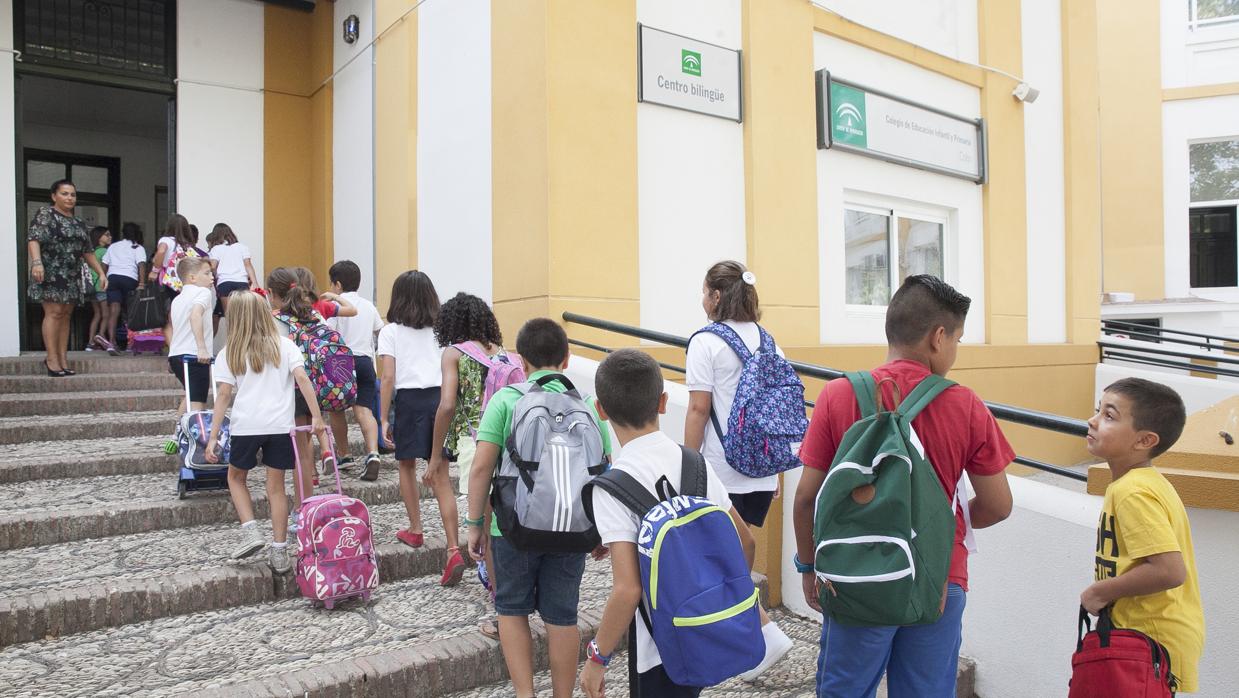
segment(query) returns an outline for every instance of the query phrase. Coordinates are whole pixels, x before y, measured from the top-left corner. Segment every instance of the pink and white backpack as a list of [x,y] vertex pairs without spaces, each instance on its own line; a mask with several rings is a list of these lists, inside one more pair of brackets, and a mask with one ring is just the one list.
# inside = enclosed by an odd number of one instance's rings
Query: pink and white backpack
[[484,381],[484,387],[481,406],[483,412],[494,393],[506,386],[523,383],[527,380],[520,356],[514,353],[507,353],[502,351],[494,357],[487,356],[476,343],[469,341],[451,345],[459,351],[478,362],[487,369]]
[[[333,454],[324,455],[332,461],[338,490],[333,493],[302,498],[297,535],[298,548],[295,574],[301,594],[315,602],[322,601],[329,610],[339,601],[360,595],[367,602],[380,581],[377,555],[373,544],[368,509],[362,501],[343,495],[339,474]],[[301,469],[294,432],[293,437],[296,470]],[[334,453],[335,445],[328,429],[328,436]],[[300,492],[301,479],[298,473],[296,482]],[[307,431],[312,428],[307,426],[293,429]]]

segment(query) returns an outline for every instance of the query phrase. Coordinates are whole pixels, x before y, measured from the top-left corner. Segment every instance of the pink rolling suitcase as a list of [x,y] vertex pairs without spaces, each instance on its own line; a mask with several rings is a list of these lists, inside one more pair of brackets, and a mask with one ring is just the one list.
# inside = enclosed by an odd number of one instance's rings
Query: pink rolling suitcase
[[141,331],[130,331],[128,335],[128,344],[131,351],[134,355],[149,353],[150,354],[162,354],[165,343],[165,337],[161,328]]
[[[331,458],[337,488],[335,493],[302,497],[297,535],[298,548],[295,575],[302,595],[331,609],[338,602],[358,595],[367,602],[379,582],[378,562],[372,539],[368,509],[360,500],[343,495],[338,468],[333,454],[325,454],[324,460]],[[295,435],[297,431],[311,431],[311,426],[294,427],[291,435],[294,446],[296,484],[299,494],[301,489],[300,462]],[[329,428],[327,434],[333,453],[336,447]]]

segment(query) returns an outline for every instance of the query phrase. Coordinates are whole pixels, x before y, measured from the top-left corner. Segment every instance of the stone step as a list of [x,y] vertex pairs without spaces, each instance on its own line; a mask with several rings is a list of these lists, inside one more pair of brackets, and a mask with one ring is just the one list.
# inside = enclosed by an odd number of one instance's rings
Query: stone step
[[[0,551],[144,532],[232,521],[236,515],[227,491],[197,492],[182,500],[177,499],[175,473],[32,481],[0,485],[0,500],[6,503],[0,515]],[[356,479],[356,474],[343,474],[344,493],[362,500],[369,506],[400,501],[397,467],[387,458],[377,481],[367,482]],[[267,517],[267,502],[262,473],[257,473],[248,479],[257,518]],[[330,491],[327,478],[321,478],[318,493]],[[290,494],[293,486],[291,473],[286,480]],[[430,491],[421,486],[422,498],[430,497]],[[457,479],[453,470],[452,479],[455,488]]]
[[[45,479],[78,478],[125,474],[174,473],[177,459],[162,452],[162,445],[171,436],[172,430],[170,426],[158,435],[106,438],[89,440],[43,441],[0,445],[0,484]],[[365,452],[360,430],[356,427],[350,427],[349,451],[354,457]]]
[[[230,560],[231,549],[241,541],[240,527],[231,522],[20,549],[0,555],[0,647],[171,616],[247,605],[300,596],[292,575],[276,575],[269,569],[266,550],[242,561]],[[412,577],[441,574],[448,553],[436,500],[426,499],[421,508],[426,545],[417,550],[395,541],[395,534],[409,525],[402,502],[370,507],[371,525],[380,560],[380,578],[383,584]],[[260,521],[261,528],[270,537],[269,521]]]
[[[68,352],[69,367],[80,375],[111,373],[168,373],[167,356],[133,356],[126,353],[113,357],[104,352]],[[0,359],[0,375],[15,376],[40,376],[50,380],[71,380],[76,377],[56,378],[47,378],[44,360],[46,356],[40,353]]]
[[157,390],[109,390],[97,392],[76,392],[21,394],[0,394],[0,417],[10,417],[91,414],[106,413],[124,413],[168,409],[175,410],[184,398],[182,390],[165,388]]
[[120,437],[163,436],[169,439],[174,431],[177,418],[176,410],[132,412],[123,414],[112,412],[82,414],[8,417],[0,417],[0,445],[18,444],[41,441],[71,442],[76,441]]
[[[493,612],[488,595],[472,574],[456,587],[440,588],[436,574],[384,583],[368,604],[355,599],[328,611],[297,598],[165,618],[10,646],[0,650],[0,693],[30,695],[159,695],[189,691],[196,695],[437,696],[500,680],[505,673],[498,643],[479,634],[476,623]],[[609,563],[588,562],[581,594],[580,625],[584,641],[592,636],[609,590]],[[546,667],[544,632],[535,620],[537,667]]]
[[173,390],[182,391],[180,384],[173,375],[167,372],[162,372],[82,374],[59,379],[52,379],[45,376],[11,375],[0,375],[0,395],[19,393],[29,394],[44,393],[88,392],[131,390]]

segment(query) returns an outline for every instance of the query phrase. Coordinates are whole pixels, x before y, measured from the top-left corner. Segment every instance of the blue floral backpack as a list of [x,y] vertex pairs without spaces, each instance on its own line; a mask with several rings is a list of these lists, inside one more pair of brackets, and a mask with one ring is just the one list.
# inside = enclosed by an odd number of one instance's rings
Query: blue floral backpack
[[773,338],[759,325],[760,343],[757,352],[750,352],[741,337],[729,326],[723,323],[713,323],[693,334],[711,333],[719,337],[739,356],[743,366],[724,435],[715,410],[711,408],[711,422],[723,446],[728,463],[733,469],[749,477],[759,478],[800,467],[799,448],[809,424],[804,407],[804,386],[790,363],[777,352]]

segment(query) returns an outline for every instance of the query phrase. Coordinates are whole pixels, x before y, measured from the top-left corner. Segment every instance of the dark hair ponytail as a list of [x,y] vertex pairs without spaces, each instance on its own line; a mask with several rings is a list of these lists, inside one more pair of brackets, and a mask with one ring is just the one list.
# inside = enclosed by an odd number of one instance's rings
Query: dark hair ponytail
[[316,319],[313,305],[318,299],[313,287],[313,278],[310,274],[307,284],[304,276],[311,273],[307,269],[296,267],[278,267],[269,274],[266,282],[267,288],[282,299],[284,303],[276,310],[296,319],[307,322]]
[[134,222],[126,222],[122,225],[121,232],[121,238],[131,242],[131,247],[135,249],[142,246],[143,238],[143,232],[140,226]]
[[193,232],[187,219],[182,214],[172,214],[169,218],[166,225],[164,236],[174,238],[177,246],[187,250],[195,246],[197,242],[197,237]]
[[[760,318],[759,298],[751,275],[743,264],[736,261],[729,260],[715,263],[707,272],[704,283],[707,289],[720,293],[718,303],[710,319],[716,322],[728,320],[743,322],[757,322]],[[747,273],[750,281],[744,280]]]

